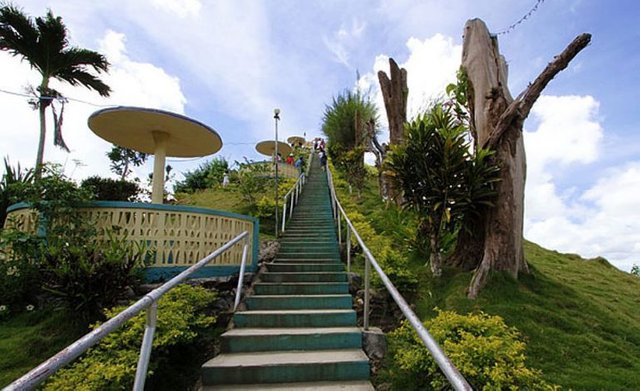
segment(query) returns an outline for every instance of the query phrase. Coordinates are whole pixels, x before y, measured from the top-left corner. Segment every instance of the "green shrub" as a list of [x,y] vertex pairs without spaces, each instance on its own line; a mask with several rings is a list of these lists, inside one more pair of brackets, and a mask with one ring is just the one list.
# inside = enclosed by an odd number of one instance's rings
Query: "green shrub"
[[0,280],[0,291],[9,292],[10,299],[18,305],[43,294],[61,299],[71,310],[80,312],[81,317],[93,320],[101,308],[113,305],[128,286],[134,286],[139,282],[144,250],[141,246],[128,242],[125,237],[117,238],[108,231],[104,233],[106,240],[97,242],[96,229],[77,212],[77,207],[82,205],[89,199],[89,194],[53,169],[45,166],[43,177],[31,184],[23,184],[22,189],[26,199],[39,214],[38,229],[34,234],[5,229],[0,237],[0,258],[7,261],[5,273],[16,270],[20,272],[18,277],[4,275]]
[[93,199],[100,201],[125,201],[132,202],[136,200],[141,190],[137,183],[135,182],[124,180],[116,180],[108,178],[102,178],[98,176],[92,176],[83,180],[81,184],[81,188],[86,189],[93,194]]
[[[134,380],[139,351],[143,336],[146,316],[143,311],[129,321],[119,329],[106,336],[98,345],[92,348],[70,367],[61,370],[44,385],[44,390],[79,390],[77,391],[131,389]],[[179,285],[164,296],[158,303],[158,315],[148,376],[159,369],[164,359],[178,346],[194,343],[215,322],[216,318],[205,313],[216,297],[215,293],[200,287],[193,287],[186,285]],[[117,307],[106,311],[108,318],[112,318],[126,307]]]
[[[439,311],[438,316],[423,323],[426,328],[442,348],[453,364],[475,390],[495,390],[512,389],[545,390],[558,388],[544,382],[541,371],[525,367],[525,345],[516,329],[508,327],[501,317],[488,315],[484,313],[461,315],[451,311]],[[408,322],[404,321],[401,327],[389,333],[391,363],[390,374],[395,388],[404,390],[443,389],[452,389],[448,381],[441,372],[422,342]]]
[[34,178],[33,170],[27,170],[23,172],[19,164],[15,168],[11,167],[7,156],[4,160],[4,167],[5,171],[0,182],[0,230],[2,229],[6,218],[6,211],[9,206],[20,201],[21,191],[24,187],[32,183]]
[[201,165],[196,169],[192,171],[188,171],[184,173],[184,180],[177,182],[174,186],[174,192],[177,193],[182,192],[187,193],[191,193],[198,190],[202,190],[213,187],[221,184],[225,173],[229,172],[229,163],[223,158],[215,158]]

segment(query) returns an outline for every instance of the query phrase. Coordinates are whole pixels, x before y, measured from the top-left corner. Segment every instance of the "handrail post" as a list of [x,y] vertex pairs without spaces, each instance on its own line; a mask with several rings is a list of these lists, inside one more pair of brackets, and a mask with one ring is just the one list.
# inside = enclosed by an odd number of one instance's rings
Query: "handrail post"
[[283,199],[283,207],[282,224],[281,231],[284,232],[285,230],[286,214],[287,210],[287,206],[286,195]]
[[236,296],[234,302],[233,312],[235,312],[240,302],[244,275],[247,255],[249,243],[249,237],[247,236],[243,247],[243,251],[240,269],[239,274],[237,287],[236,292]]
[[370,296],[370,263],[369,259],[365,255],[365,281],[364,304],[364,312],[363,316],[364,320],[363,322],[364,330],[369,330],[369,318]]
[[347,272],[350,273],[351,257],[350,250],[351,252],[351,230],[348,224],[347,223],[346,230],[347,228],[346,238],[346,242],[347,262]]
[[341,228],[341,220],[339,213],[338,215],[337,223],[338,227],[338,241],[340,247],[342,245]]
[[290,199],[290,206],[289,217],[290,219],[293,213],[294,206],[294,202],[295,198],[293,193],[292,192]]
[[150,357],[152,349],[152,345],[157,322],[157,301],[155,301],[146,309],[146,321],[144,335],[141,347],[139,359],[138,361],[133,389],[135,391],[143,391]]

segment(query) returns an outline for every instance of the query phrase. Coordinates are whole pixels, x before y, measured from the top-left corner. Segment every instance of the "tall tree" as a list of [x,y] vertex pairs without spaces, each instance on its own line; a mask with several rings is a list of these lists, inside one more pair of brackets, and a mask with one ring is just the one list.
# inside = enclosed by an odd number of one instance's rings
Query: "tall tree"
[[[68,31],[61,18],[54,16],[50,9],[44,17],[36,17],[35,20],[28,16],[20,9],[10,4],[5,4],[0,7],[0,50],[6,51],[15,56],[19,56],[26,61],[41,74],[42,78],[40,85],[36,88],[38,97],[35,104],[39,112],[40,134],[35,169],[35,177],[40,177],[42,168],[46,130],[46,109],[53,104],[54,99],[62,99],[62,94],[49,86],[51,78],[69,83],[73,86],[80,85],[96,91],[102,96],[109,96],[111,89],[89,70],[99,73],[108,71],[109,63],[103,55],[93,51],[76,47],[70,46],[68,38]],[[52,109],[55,125],[54,144],[68,151],[61,132],[62,111],[59,115]]]
[[111,162],[110,167],[115,174],[120,175],[120,180],[122,181],[126,180],[127,176],[132,172],[132,166],[138,167],[145,163],[148,156],[147,154],[118,146],[114,145],[110,151],[106,154]]
[[544,88],[590,42],[591,34],[583,34],[575,38],[562,53],[555,57],[535,80],[514,101],[508,89],[506,63],[499,51],[497,37],[490,34],[484,22],[474,18],[466,23],[464,31],[462,65],[468,80],[468,100],[471,126],[478,146],[494,151],[494,159],[500,167],[500,181],[497,186],[497,199],[493,208],[488,209],[483,218],[484,237],[478,235],[475,240],[481,240],[483,251],[469,288],[469,297],[475,298],[486,282],[491,270],[506,271],[516,278],[520,272],[529,272],[523,253],[524,188],[526,175],[526,162],[522,131],[524,121]]

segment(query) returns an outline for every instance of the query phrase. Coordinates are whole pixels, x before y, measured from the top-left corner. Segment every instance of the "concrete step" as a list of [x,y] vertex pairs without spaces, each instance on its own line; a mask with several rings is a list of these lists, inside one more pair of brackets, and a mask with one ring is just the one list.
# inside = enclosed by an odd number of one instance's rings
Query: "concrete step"
[[287,351],[343,349],[357,349],[362,347],[362,332],[356,327],[330,327],[326,328],[235,328],[224,333],[221,337],[221,352],[228,353],[271,351]]
[[308,283],[258,283],[254,284],[254,292],[258,295],[284,295],[325,294],[348,294],[349,290],[348,283],[344,282],[334,282],[314,283],[310,282]]
[[345,270],[344,265],[335,262],[329,263],[313,263],[309,262],[293,263],[274,262],[265,264],[269,272],[339,272]]
[[273,261],[280,264],[303,263],[324,263],[337,264],[341,264],[341,261],[339,257],[321,258],[304,259],[302,258],[292,257],[286,258],[278,257]]
[[369,381],[362,380],[358,381],[323,382],[303,382],[289,383],[267,384],[225,385],[219,385],[214,387],[210,386],[205,386],[200,390],[205,391],[212,391],[216,390],[227,391],[252,391],[257,390],[280,391],[334,391],[338,390],[345,391],[375,391],[373,386]]
[[340,254],[337,249],[333,251],[320,251],[316,252],[306,251],[279,251],[277,255],[278,258],[291,259],[291,258],[304,259],[340,259]]
[[321,381],[364,380],[369,379],[369,364],[368,359],[362,350],[354,349],[347,350],[331,350],[307,352],[290,351],[282,352],[259,352],[222,354],[206,362],[202,368],[202,377],[203,385],[228,384],[248,384]]
[[265,272],[260,274],[260,281],[265,282],[343,282],[347,282],[347,274],[344,272],[278,272],[274,273],[270,272]]
[[352,309],[352,296],[348,294],[331,294],[329,295],[253,295],[246,298],[245,303],[248,310],[265,310],[288,309]]
[[257,328],[308,327],[335,327],[352,326],[356,324],[356,312],[350,309],[319,309],[315,310],[304,309],[300,310],[269,310],[239,311],[234,314],[233,320],[236,327],[247,328]]

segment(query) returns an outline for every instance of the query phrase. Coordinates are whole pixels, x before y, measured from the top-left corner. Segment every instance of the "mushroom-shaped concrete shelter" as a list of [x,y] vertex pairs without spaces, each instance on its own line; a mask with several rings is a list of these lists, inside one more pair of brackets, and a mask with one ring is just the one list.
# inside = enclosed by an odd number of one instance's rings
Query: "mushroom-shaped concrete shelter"
[[199,157],[212,154],[222,149],[222,141],[217,132],[207,125],[182,115],[162,110],[136,107],[120,106],[100,110],[93,113],[88,120],[88,124],[91,130],[103,139],[122,147],[154,155],[154,165],[152,195],[152,202],[160,205],[163,201],[165,161],[166,156],[175,157]]
[[[266,141],[262,141],[256,144],[256,150],[260,153],[267,156],[274,157],[275,152],[275,148],[276,142],[272,140],[268,140]],[[293,150],[289,144],[279,141],[277,143],[277,152],[283,156],[293,152]]]
[[287,137],[287,141],[290,145],[295,146],[300,146],[304,145],[305,141],[305,138],[301,136],[292,136],[288,138]]

